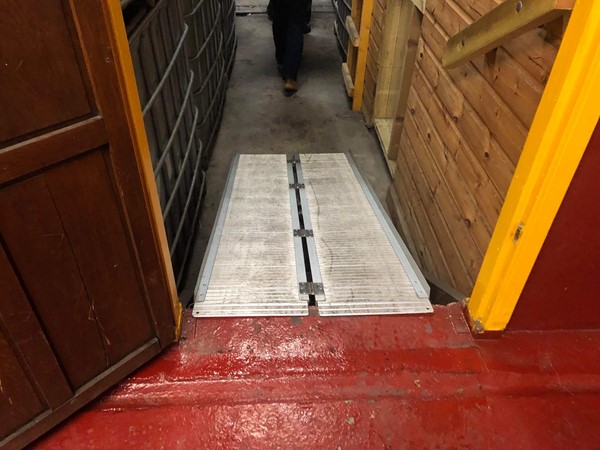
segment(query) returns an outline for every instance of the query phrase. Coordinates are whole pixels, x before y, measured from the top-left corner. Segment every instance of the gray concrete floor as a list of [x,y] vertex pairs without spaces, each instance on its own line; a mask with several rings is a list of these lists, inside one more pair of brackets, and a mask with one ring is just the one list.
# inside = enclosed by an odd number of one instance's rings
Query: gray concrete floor
[[[207,193],[202,207],[200,228],[189,263],[185,287],[188,291],[194,287],[218,208],[231,161],[236,153],[295,153],[349,152],[383,204],[391,179],[376,136],[366,128],[361,113],[351,112],[341,73],[341,61],[333,31],[333,14],[313,9],[312,33],[306,35],[303,61],[298,80],[300,89],[293,97],[284,97],[282,90],[282,82],[276,69],[270,23],[265,14],[255,14],[237,17],[236,23],[238,39],[237,55],[229,86],[222,124],[207,172]],[[256,4],[267,0],[251,0]]]

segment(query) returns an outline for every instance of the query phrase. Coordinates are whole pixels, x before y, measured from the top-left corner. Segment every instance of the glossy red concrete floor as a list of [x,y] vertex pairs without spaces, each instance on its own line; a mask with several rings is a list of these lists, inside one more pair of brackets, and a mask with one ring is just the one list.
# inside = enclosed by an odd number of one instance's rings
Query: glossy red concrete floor
[[37,444],[39,449],[62,448],[96,448],[235,449],[501,448],[505,449],[600,448],[600,331],[512,333],[499,339],[472,339],[458,304],[447,307],[436,307],[434,315],[342,318],[310,318],[186,319],[181,343],[150,363],[88,409],[80,413]]

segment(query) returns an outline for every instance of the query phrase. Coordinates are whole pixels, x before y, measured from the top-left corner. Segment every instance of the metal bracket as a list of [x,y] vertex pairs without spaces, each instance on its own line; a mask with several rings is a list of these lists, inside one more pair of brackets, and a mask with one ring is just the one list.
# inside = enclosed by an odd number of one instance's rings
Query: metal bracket
[[322,283],[305,282],[301,282],[299,285],[300,294],[315,295],[324,295],[324,288]]
[[485,331],[484,327],[482,323],[479,319],[474,319],[476,320],[472,320],[471,324],[471,328],[473,332],[477,334],[481,334]]
[[303,229],[296,229],[293,231],[295,237],[314,237],[313,230]]
[[288,158],[286,163],[296,165],[294,164],[300,163],[300,160],[298,155],[294,154],[294,156],[293,154],[289,160]]
[[303,183],[290,183],[289,186],[290,189],[303,189],[305,188],[305,184]]

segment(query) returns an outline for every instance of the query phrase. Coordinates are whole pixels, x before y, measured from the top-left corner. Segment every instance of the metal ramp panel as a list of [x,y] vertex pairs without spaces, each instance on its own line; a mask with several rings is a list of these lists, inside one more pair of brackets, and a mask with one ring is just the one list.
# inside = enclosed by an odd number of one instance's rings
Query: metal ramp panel
[[308,315],[308,303],[300,301],[299,296],[287,167],[286,155],[239,155],[233,162],[203,265],[196,294],[193,314],[198,317],[217,316],[267,316]]
[[198,317],[223,316],[307,316],[309,302],[314,302],[321,316],[426,313],[434,311],[428,299],[429,287],[376,197],[348,155],[336,154],[307,154],[289,159],[284,155],[238,155],[233,163],[196,289],[193,316]]

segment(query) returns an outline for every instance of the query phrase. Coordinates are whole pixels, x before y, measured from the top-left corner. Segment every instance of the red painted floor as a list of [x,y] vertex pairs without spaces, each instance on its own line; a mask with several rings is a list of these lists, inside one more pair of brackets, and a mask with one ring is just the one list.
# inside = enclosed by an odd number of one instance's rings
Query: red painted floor
[[185,319],[182,342],[133,375],[107,395],[36,444],[38,449],[71,448],[259,449],[498,448],[509,449],[600,448],[600,331],[572,332],[514,332],[497,339],[472,339],[459,306],[436,307],[434,315],[339,318],[297,318]]

